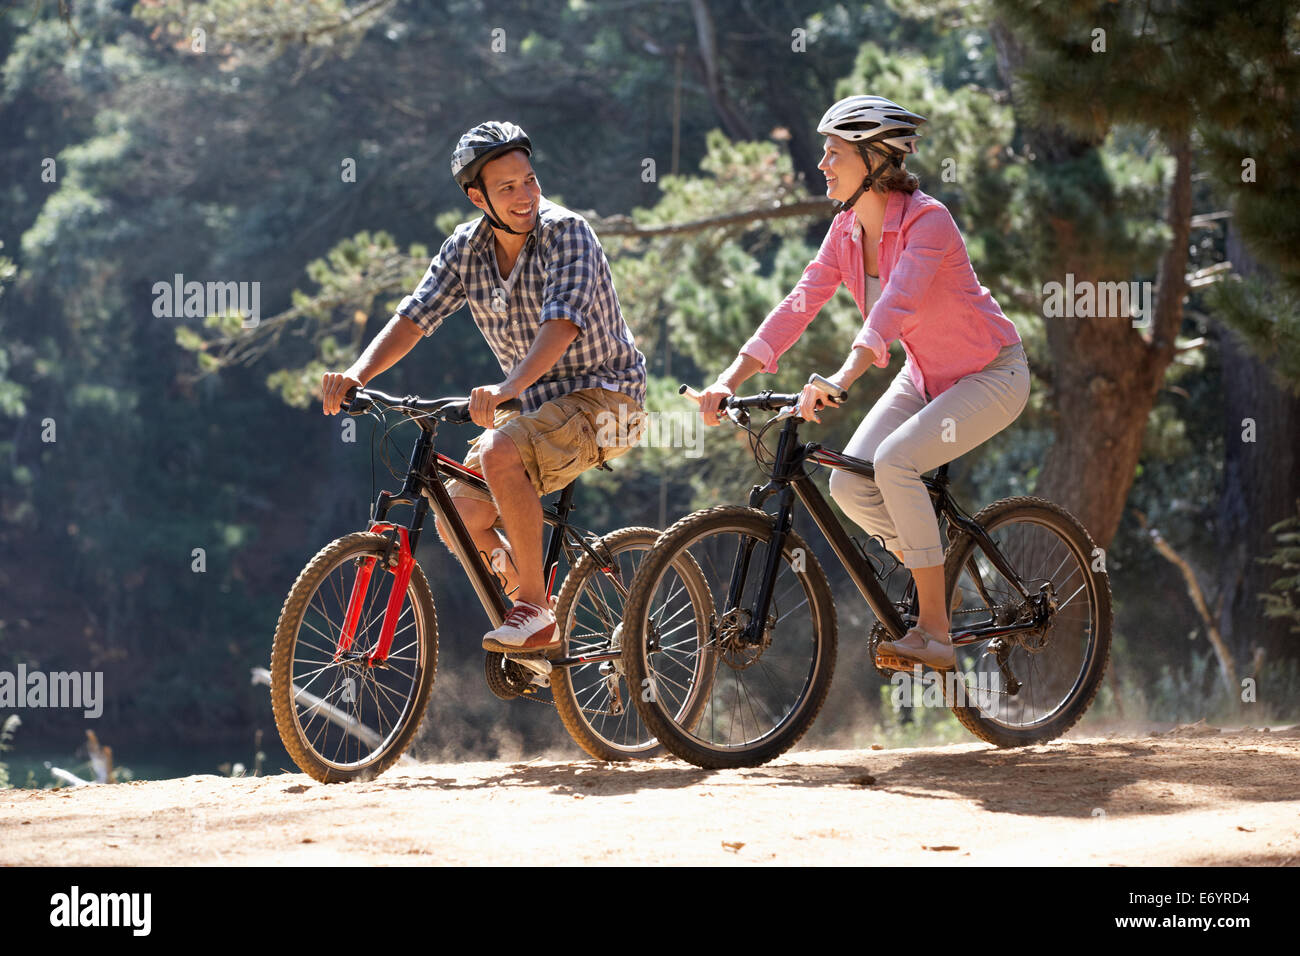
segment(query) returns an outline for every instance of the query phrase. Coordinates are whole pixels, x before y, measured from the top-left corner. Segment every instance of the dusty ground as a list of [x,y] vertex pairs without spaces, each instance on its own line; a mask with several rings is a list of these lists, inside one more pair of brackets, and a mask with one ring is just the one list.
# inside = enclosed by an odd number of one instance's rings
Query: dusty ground
[[868,864],[1298,865],[1300,859],[1300,730],[1221,732],[1194,726],[1154,735],[1069,738],[1026,750],[1000,751],[981,743],[922,749],[796,752],[758,769],[704,772],[667,758],[634,765],[546,761],[401,766],[372,782],[324,786],[301,774],[237,779],[208,776],[52,791],[5,791],[0,799],[0,864],[511,864],[515,863]]

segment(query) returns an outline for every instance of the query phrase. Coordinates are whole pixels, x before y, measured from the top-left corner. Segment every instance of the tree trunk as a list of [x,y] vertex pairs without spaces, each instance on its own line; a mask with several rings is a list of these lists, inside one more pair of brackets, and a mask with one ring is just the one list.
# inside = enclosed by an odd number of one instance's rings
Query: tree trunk
[[[1267,590],[1279,570],[1253,560],[1271,553],[1275,540],[1267,528],[1294,513],[1296,499],[1300,497],[1300,452],[1296,449],[1300,432],[1300,399],[1277,386],[1268,365],[1251,356],[1231,330],[1218,323],[1224,394],[1225,462],[1217,519],[1221,559],[1218,580],[1223,595],[1217,624],[1239,660],[1250,660],[1260,648],[1268,658],[1297,657],[1297,641],[1285,620],[1265,618],[1257,594]],[[1262,271],[1230,225],[1226,252],[1236,272],[1246,276]],[[1254,441],[1242,440],[1248,419],[1254,422]]]
[[[1152,329],[1149,341],[1127,315],[1045,318],[1045,333],[1052,360],[1053,402],[1057,417],[1056,434],[1033,493],[1060,503],[1081,520],[1099,547],[1108,547],[1117,529],[1136,470],[1148,418],[1173,353],[1175,336],[1181,323],[1191,211],[1191,153],[1186,132],[1169,137],[1176,164],[1166,215],[1173,238],[1160,266],[1154,297],[1154,316],[1146,317]],[[1059,220],[1052,222],[1061,259],[1044,267],[1047,277],[1064,283],[1069,273],[1075,282],[1128,281],[1126,276],[1101,275],[1073,240],[1074,222]],[[1058,127],[1021,122],[1026,144],[1041,163],[1057,163],[1079,158],[1096,146]],[[1024,52],[1007,29],[996,21],[991,27],[1003,80],[1010,89]],[[1105,311],[1098,295],[1098,312]]]
[[710,101],[728,136],[735,140],[748,141],[754,139],[752,128],[731,102],[726,90],[719,64],[716,41],[716,29],[712,15],[705,0],[689,0],[695,23],[699,50],[698,64],[704,80]]

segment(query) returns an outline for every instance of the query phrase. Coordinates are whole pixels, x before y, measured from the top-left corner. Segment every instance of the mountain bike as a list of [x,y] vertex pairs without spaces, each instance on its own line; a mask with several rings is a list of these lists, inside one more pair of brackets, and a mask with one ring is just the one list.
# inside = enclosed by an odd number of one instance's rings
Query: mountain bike
[[[634,699],[647,728],[676,756],[706,769],[758,765],[786,752],[808,730],[827,697],[837,654],[837,621],[831,590],[816,556],[792,526],[800,502],[876,617],[866,641],[876,668],[886,680],[898,673],[876,653],[880,642],[901,639],[920,614],[914,581],[909,578],[900,600],[890,599],[885,581],[900,565],[886,549],[874,556],[846,532],[811,477],[818,467],[841,469],[874,480],[872,463],[799,438],[798,394],[763,393],[727,399],[723,407],[733,423],[747,431],[756,463],[768,473],[766,485],[753,487],[748,506],[718,506],[683,517],[664,532],[640,565],[626,602],[622,643],[625,677],[644,692]],[[1041,498],[1020,496],[999,500],[970,517],[953,499],[946,463],[923,479],[947,539],[945,575],[957,664],[950,672],[914,676],[946,681],[943,699],[963,725],[979,738],[1002,747],[1022,746],[1057,738],[1078,721],[1097,694],[1109,656],[1112,620],[1111,594],[1101,554],[1080,522],[1061,506]],[[714,655],[706,706],[683,708],[680,702],[699,697],[700,660],[666,651],[663,622],[680,619],[683,587],[675,571],[689,555],[715,601],[702,634],[673,636]],[[750,410],[778,412],[760,428],[751,427]],[[847,395],[816,375],[824,393],[842,401]],[[766,432],[783,421],[774,452],[765,443]],[[770,499],[777,501],[775,513],[763,509]]]
[[[477,549],[443,482],[451,478],[486,492],[487,484],[481,474],[436,451],[437,423],[469,424],[467,398],[401,398],[371,389],[350,389],[342,409],[352,415],[371,414],[384,424],[384,412],[397,412],[420,426],[401,491],[378,494],[367,529],[343,536],[321,549],[300,573],[282,607],[272,648],[271,695],[277,728],[288,753],[302,770],[323,783],[372,778],[391,766],[410,745],[429,700],[437,664],[438,630],[436,610],[426,575],[414,557],[425,519],[431,506],[492,627],[501,625],[510,603],[488,557]],[[544,566],[549,598],[562,559],[569,568],[553,604],[565,644],[554,655],[485,653],[484,672],[489,689],[500,699],[538,699],[548,686],[561,721],[577,744],[594,758],[613,761],[653,755],[660,747],[640,721],[623,678],[619,634],[624,599],[637,564],[660,534],[656,529],[634,527],[599,536],[570,523],[575,486],[572,482],[542,514],[549,531]],[[684,613],[703,617],[710,605],[700,575],[687,556],[677,569],[691,604]],[[699,692],[684,697],[683,721],[690,722],[704,702],[712,653],[693,647],[702,672],[692,675]],[[413,510],[407,525],[389,519],[390,508],[408,504]],[[500,407],[518,411],[517,399]]]

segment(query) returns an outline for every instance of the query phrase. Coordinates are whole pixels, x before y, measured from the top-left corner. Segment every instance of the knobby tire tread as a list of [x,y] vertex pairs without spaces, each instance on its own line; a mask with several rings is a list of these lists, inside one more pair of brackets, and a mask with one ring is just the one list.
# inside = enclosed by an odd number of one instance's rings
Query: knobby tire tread
[[[406,751],[420,724],[430,696],[437,664],[437,623],[434,602],[427,580],[418,563],[412,568],[410,579],[428,625],[427,634],[420,635],[426,662],[415,704],[394,740],[378,759],[362,768],[344,770],[324,763],[301,738],[294,715],[294,704],[291,686],[293,652],[306,605],[326,575],[337,567],[337,557],[363,547],[381,556],[389,542],[385,536],[371,532],[356,532],[337,539],[321,549],[299,574],[282,607],[273,642],[271,665],[271,699],[276,725],[284,746],[299,768],[323,784],[374,778],[385,771]],[[389,573],[376,567],[375,573]]]
[[[809,693],[809,699],[796,723],[773,739],[751,749],[721,753],[698,745],[650,701],[644,701],[640,694],[634,698],[642,719],[668,751],[683,760],[705,769],[724,769],[762,765],[788,751],[805,735],[819,713],[829,692],[837,654],[837,627],[833,596],[821,565],[801,537],[792,530],[787,534],[784,554],[802,547],[810,589],[821,602],[819,636],[821,662]],[[624,629],[624,665],[629,685],[640,687],[647,676],[639,649],[643,644],[648,585],[658,581],[676,555],[680,542],[692,538],[703,540],[708,534],[700,530],[714,524],[721,530],[744,530],[770,539],[774,516],[758,509],[734,505],[722,505],[687,515],[665,530],[639,568],[627,601]]]
[[[1036,730],[1017,731],[995,725],[985,719],[976,706],[955,706],[951,708],[958,721],[977,737],[1001,748],[1012,748],[1032,745],[1056,739],[1071,729],[1090,707],[1099,691],[1109,661],[1113,612],[1108,573],[1092,572],[1090,562],[1096,544],[1080,521],[1066,509],[1049,500],[1032,496],[1017,496],[998,500],[987,506],[973,517],[984,528],[993,519],[1009,513],[1022,512],[1049,519],[1046,523],[1062,536],[1073,539],[1082,552],[1084,569],[1098,585],[1098,610],[1096,628],[1099,651],[1089,665],[1091,669],[1082,692],[1062,714],[1045,726]],[[962,532],[949,545],[945,560],[946,600],[951,603],[953,589],[976,544],[971,536]]]

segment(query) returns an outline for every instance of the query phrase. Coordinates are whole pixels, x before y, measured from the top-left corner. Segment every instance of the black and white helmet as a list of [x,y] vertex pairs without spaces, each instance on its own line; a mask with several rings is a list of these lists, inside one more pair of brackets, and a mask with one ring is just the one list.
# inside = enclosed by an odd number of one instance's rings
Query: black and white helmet
[[483,166],[496,157],[512,150],[523,149],[530,157],[532,152],[531,142],[522,129],[513,123],[490,121],[472,128],[461,137],[452,155],[451,169],[454,179],[467,194],[470,186],[475,185]]
[[916,152],[917,128],[925,119],[880,96],[868,95],[855,95],[839,100],[827,110],[816,129],[823,135],[833,134],[858,145],[864,153],[867,146],[880,146],[897,164],[904,155]]

